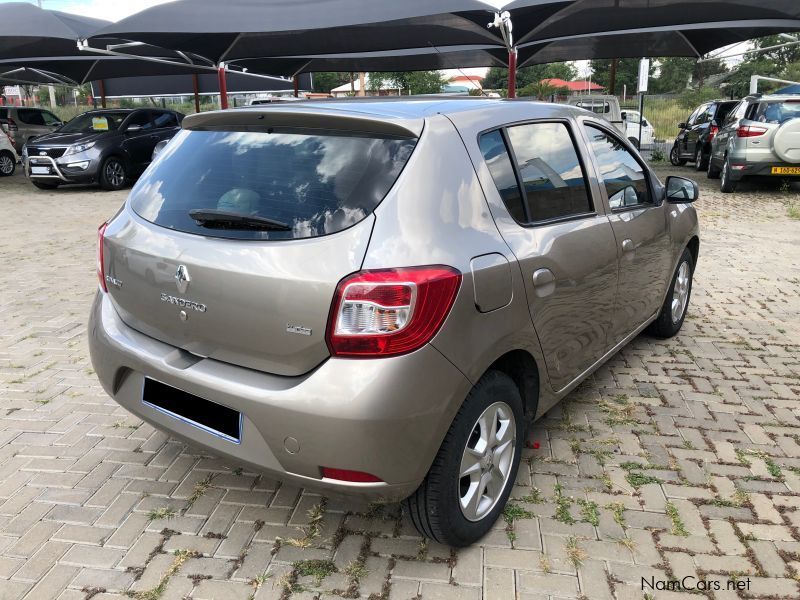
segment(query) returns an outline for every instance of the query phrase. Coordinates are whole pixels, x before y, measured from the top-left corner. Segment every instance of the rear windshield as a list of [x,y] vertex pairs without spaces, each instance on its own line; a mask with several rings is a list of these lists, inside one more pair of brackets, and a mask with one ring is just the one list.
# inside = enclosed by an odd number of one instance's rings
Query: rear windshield
[[[242,131],[182,131],[168,144],[131,192],[131,205],[134,211],[148,221],[167,228],[208,236],[241,239],[295,239],[315,237],[338,232],[360,222],[374,210],[390,189],[410,156],[417,140],[342,135],[327,132],[310,134]],[[289,226],[286,231],[201,226],[188,212],[199,209],[273,220]]]
[[800,99],[796,100],[789,100],[773,102],[763,102],[759,104],[753,117],[755,121],[770,123],[782,123],[791,119],[800,118]]

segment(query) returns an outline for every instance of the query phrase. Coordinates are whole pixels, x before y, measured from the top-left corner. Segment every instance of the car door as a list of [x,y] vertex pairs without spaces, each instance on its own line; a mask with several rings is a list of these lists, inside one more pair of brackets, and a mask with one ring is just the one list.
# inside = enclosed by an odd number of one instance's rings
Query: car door
[[[124,150],[130,159],[132,173],[142,172],[150,162],[153,149],[158,141],[158,137],[155,131],[151,110],[139,110],[132,113],[126,120],[122,127],[124,138],[122,144]],[[130,126],[139,126],[138,130],[129,132]]]
[[611,337],[612,345],[620,342],[657,312],[662,302],[667,280],[671,274],[670,240],[667,226],[666,203],[656,199],[648,170],[640,160],[611,129],[597,122],[583,121],[583,131],[609,212],[608,217],[614,234],[619,260],[619,273]]
[[703,107],[702,105],[694,111],[687,120],[682,130],[679,135],[680,145],[679,143],[681,157],[690,158],[694,156],[694,147],[690,145],[691,129],[699,114]]
[[717,167],[721,166],[725,151],[732,137],[736,138],[736,132],[739,122],[744,116],[748,107],[748,102],[744,101],[740,101],[736,106],[732,108],[720,125],[720,128],[712,142],[711,157]]
[[687,154],[693,159],[696,153],[698,145],[704,138],[706,132],[713,117],[714,107],[713,103],[707,103],[701,107],[687,133]]
[[548,120],[514,125],[484,133],[480,139],[480,148],[494,180],[500,196],[512,219],[498,219],[498,228],[517,259],[525,284],[530,314],[544,354],[547,371],[553,390],[564,389],[607,352],[617,280],[617,255],[615,238],[601,202],[594,202],[584,164],[585,158],[576,146],[572,121]]

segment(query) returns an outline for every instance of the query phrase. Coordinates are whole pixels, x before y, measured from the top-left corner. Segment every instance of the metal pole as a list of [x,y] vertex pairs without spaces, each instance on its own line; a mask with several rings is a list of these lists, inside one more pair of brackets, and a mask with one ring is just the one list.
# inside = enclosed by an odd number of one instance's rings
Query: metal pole
[[617,63],[618,59],[612,59],[611,64],[610,70],[609,87],[609,95],[615,95],[616,87]]
[[516,97],[516,85],[517,63],[517,54],[516,49],[509,50],[508,59],[508,93],[507,97],[512,99]]
[[299,97],[299,76],[295,75],[293,79],[293,94],[295,98]]
[[100,78],[99,83],[99,87],[101,95],[101,106],[104,110],[106,107],[106,96],[104,80]]
[[638,142],[638,146],[641,151],[642,127],[643,116],[644,98],[644,92],[641,92],[639,98],[639,102],[638,106],[639,110],[639,117]]
[[227,84],[226,83],[226,70],[223,64],[218,67],[218,75],[220,98],[220,108],[224,110],[224,109],[228,109]]
[[193,82],[194,100],[196,113],[200,113],[199,89],[199,83],[197,74],[193,74],[192,77]]

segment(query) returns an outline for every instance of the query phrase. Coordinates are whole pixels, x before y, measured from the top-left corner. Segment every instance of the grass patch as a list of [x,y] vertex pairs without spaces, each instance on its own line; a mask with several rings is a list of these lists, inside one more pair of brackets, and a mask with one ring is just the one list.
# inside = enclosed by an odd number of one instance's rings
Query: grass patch
[[629,472],[626,476],[627,482],[633,487],[637,489],[643,485],[654,483],[659,484],[663,482],[660,479],[656,477],[642,473],[636,472]]
[[311,576],[314,577],[315,583],[318,587],[324,578],[338,571],[335,565],[331,560],[312,559],[294,562],[293,567],[299,577]]
[[580,567],[588,557],[588,553],[584,549],[579,546],[578,539],[573,536],[569,536],[565,544],[565,551],[568,559],[573,565],[576,568]]
[[787,215],[792,219],[800,220],[800,204],[790,204],[787,208]]
[[588,501],[580,498],[577,502],[581,508],[580,510],[581,518],[596,527],[599,525],[599,511],[597,503],[593,501]]
[[188,558],[194,557],[198,556],[197,553],[186,550],[175,550],[175,557],[170,567],[162,576],[157,586],[149,590],[141,592],[135,592],[132,596],[138,600],[158,600],[163,594],[171,577],[175,574]]
[[556,484],[554,487],[554,496],[556,507],[554,518],[559,521],[566,524],[571,525],[575,523],[575,521],[570,512],[570,507],[573,499],[563,496],[563,488],[561,484]]
[[626,526],[624,515],[625,506],[621,503],[609,503],[605,508],[611,511],[615,522],[623,528],[627,527]]
[[503,518],[507,524],[505,529],[508,539],[512,544],[512,546],[516,539],[516,535],[514,531],[514,521],[521,519],[530,519],[535,518],[535,514],[513,503],[507,503],[503,511]]
[[176,516],[177,512],[173,507],[169,506],[163,506],[152,510],[148,513],[148,517],[150,521],[163,519],[170,519]]
[[529,494],[523,497],[519,498],[519,501],[531,504],[541,504],[545,502],[540,490],[534,486]]
[[684,537],[689,535],[681,518],[677,507],[669,501],[666,505],[666,513],[672,523],[672,534]]

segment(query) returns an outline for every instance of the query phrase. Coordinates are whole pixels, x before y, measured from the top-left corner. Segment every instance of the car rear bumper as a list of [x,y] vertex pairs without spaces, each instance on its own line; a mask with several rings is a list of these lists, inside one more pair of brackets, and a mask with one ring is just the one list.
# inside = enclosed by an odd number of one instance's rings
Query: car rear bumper
[[[197,356],[158,341],[123,324],[107,294],[98,291],[90,316],[89,339],[92,362],[103,388],[123,407],[160,429],[230,460],[234,465],[246,464],[276,477],[328,493],[365,496],[375,500],[396,501],[412,493],[425,476],[453,418],[471,386],[466,377],[430,344],[409,355],[375,360],[329,359],[307,374],[297,377],[276,376]],[[242,413],[241,439],[238,445],[143,403],[142,392],[145,376]],[[321,466],[370,473],[383,480],[379,483],[353,483],[321,478]]]
[[[778,160],[763,162],[737,162],[734,157],[731,161],[731,178],[735,181],[741,180],[743,177],[760,176],[783,178],[800,178],[800,164],[794,163],[786,163]],[[798,170],[798,174],[772,173],[773,167],[794,169]],[[736,168],[740,165],[744,166],[740,168]]]

